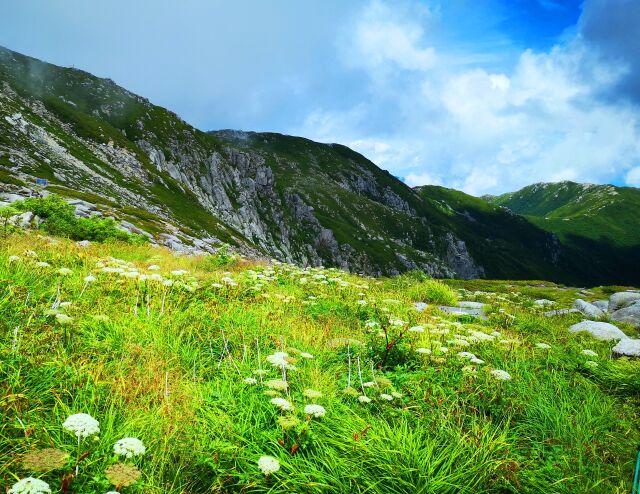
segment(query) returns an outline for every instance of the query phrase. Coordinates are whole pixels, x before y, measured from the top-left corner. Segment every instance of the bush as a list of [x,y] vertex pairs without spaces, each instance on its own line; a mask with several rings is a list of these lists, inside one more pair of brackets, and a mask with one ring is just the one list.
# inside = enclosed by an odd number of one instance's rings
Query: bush
[[409,296],[415,301],[427,302],[435,304],[452,306],[457,304],[458,298],[455,292],[450,287],[439,281],[431,279],[420,283],[418,283],[409,289]]
[[21,211],[31,211],[43,220],[40,228],[52,235],[64,236],[77,240],[88,240],[102,242],[118,240],[134,244],[143,244],[149,240],[143,235],[131,234],[116,227],[117,223],[112,219],[95,216],[88,218],[80,218],[75,216],[75,208],[58,195],[52,194],[44,198],[30,198],[14,203],[14,207]]

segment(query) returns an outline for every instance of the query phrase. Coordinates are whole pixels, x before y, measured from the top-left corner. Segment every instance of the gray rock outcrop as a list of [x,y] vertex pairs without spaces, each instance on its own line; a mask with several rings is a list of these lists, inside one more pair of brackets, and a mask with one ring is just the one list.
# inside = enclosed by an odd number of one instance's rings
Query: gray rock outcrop
[[583,321],[573,325],[568,330],[573,333],[586,332],[598,340],[609,341],[626,339],[627,337],[619,328],[612,324],[604,322],[590,321]]

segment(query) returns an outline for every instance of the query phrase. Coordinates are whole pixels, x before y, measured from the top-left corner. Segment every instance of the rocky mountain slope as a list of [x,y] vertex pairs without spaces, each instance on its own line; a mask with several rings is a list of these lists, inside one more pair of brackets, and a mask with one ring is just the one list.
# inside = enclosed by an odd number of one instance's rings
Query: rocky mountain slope
[[320,143],[281,134],[226,131],[205,133],[190,126],[174,114],[114,84],[79,70],[59,67],[4,49],[0,49],[0,184],[6,194],[28,194],[37,178],[47,178],[47,190],[75,199],[80,211],[116,217],[132,230],[148,234],[152,240],[182,250],[214,250],[224,242],[255,257],[271,257],[304,265],[328,265],[373,275],[392,274],[418,268],[436,277],[544,278],[581,284],[635,280],[619,279],[619,273],[605,270],[594,275],[576,262],[574,252],[551,233],[509,211],[454,191],[438,188],[411,189],[361,155],[341,145]]

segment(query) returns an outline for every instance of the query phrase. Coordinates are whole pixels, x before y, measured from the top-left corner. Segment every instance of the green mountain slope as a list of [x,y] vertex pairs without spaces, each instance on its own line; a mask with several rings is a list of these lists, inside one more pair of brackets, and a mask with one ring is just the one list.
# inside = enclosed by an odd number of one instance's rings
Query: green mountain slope
[[590,261],[568,243],[562,245],[554,234],[483,200],[440,188],[412,189],[350,148],[335,144],[321,144],[302,138],[278,134],[231,131],[203,132],[188,125],[176,115],[113,83],[79,70],[54,66],[0,47],[0,190],[13,194],[28,193],[37,177],[49,179],[48,190],[92,203],[100,213],[129,223],[149,234],[154,242],[199,251],[213,251],[223,242],[255,257],[271,257],[303,265],[328,265],[372,275],[393,274],[416,268],[438,277],[542,278],[581,284],[639,281],[633,271],[603,268],[593,272],[574,261]]

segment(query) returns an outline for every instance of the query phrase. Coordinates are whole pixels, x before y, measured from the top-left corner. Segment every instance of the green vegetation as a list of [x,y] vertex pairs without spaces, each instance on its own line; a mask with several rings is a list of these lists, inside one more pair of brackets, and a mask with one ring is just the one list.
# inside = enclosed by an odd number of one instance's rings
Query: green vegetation
[[[53,492],[103,494],[108,491],[173,494],[214,492],[385,493],[626,493],[630,490],[640,427],[640,361],[609,358],[611,344],[567,332],[567,327],[581,318],[572,314],[552,319],[543,316],[530,297],[543,293],[562,304],[569,303],[577,291],[542,282],[434,281],[415,271],[392,279],[370,279],[329,269],[257,264],[223,253],[213,257],[178,257],[163,248],[119,242],[78,247],[73,241],[26,232],[0,238],[0,402],[0,477],[7,488],[30,475],[48,483]],[[413,308],[417,297],[439,303],[459,298],[487,303],[488,321],[444,315],[433,304],[421,313]],[[600,298],[613,288],[597,288],[589,297]],[[77,423],[83,424],[86,437],[76,437]],[[68,418],[77,413],[89,414],[99,425],[84,417]],[[597,353],[597,358],[582,353],[585,348]],[[629,326],[620,326],[631,336],[636,336]]]
[[74,213],[75,207],[56,194],[52,194],[44,198],[29,198],[13,203],[13,207],[20,211],[29,211],[41,218],[42,222],[39,227],[46,232],[50,234],[68,237],[75,240],[86,240],[102,242],[119,240],[134,244],[141,244],[149,241],[144,235],[134,234],[119,229],[115,220],[96,216],[88,218],[77,217]]

